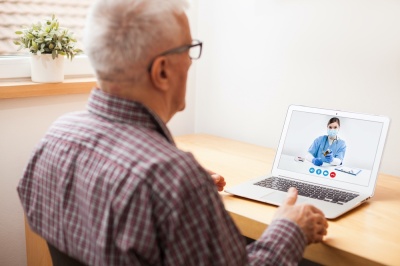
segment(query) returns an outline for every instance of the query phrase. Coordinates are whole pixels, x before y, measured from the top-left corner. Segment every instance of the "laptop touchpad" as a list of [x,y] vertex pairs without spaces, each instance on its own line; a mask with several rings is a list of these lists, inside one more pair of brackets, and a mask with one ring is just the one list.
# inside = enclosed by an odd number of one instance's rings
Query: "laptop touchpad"
[[[262,200],[268,203],[276,204],[277,205],[281,205],[285,200],[288,194],[287,193],[279,192],[275,192],[271,193],[262,197]],[[302,203],[307,201],[307,198],[299,197],[298,196],[296,203],[297,204]]]

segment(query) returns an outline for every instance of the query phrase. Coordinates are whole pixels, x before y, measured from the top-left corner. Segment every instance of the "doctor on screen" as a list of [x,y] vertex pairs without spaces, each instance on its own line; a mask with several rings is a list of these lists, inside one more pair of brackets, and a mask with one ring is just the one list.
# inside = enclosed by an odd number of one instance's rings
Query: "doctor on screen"
[[316,138],[310,147],[306,156],[306,159],[311,162],[316,166],[320,166],[324,163],[326,163],[334,166],[342,164],[345,155],[346,149],[346,145],[345,141],[338,138],[338,134],[340,127],[340,122],[339,118],[333,117],[328,121],[327,128],[327,134]]

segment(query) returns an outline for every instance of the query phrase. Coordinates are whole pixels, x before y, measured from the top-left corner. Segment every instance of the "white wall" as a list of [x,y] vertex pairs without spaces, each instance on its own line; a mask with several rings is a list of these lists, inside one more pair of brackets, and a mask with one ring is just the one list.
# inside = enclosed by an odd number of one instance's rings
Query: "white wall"
[[0,209],[1,213],[0,218],[0,265],[26,265],[26,259],[25,240],[23,211],[17,195],[16,188],[25,166],[33,148],[38,142],[52,121],[62,114],[74,110],[82,110],[85,106],[87,95],[76,95],[72,96],[44,97],[24,99],[0,100],[0,121],[1,125],[0,138],[0,193],[1,197],[0,204]]
[[296,104],[330,108],[349,111],[387,115],[392,119],[380,172],[400,176],[397,154],[400,147],[400,106],[398,102],[400,96],[400,1],[360,0],[246,0],[201,0],[198,17],[198,38],[204,41],[204,49],[202,57],[197,66],[196,101],[196,132],[203,132],[257,144],[273,148],[277,147],[287,108],[291,104]]

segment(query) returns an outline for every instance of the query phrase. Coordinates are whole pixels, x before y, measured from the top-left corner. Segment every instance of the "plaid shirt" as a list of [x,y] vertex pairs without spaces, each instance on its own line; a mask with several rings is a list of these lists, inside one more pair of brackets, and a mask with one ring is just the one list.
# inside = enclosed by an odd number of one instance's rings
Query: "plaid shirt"
[[177,149],[169,132],[162,121],[150,110],[139,103],[113,97],[95,88],[91,94],[88,105],[88,111],[69,114],[58,119],[51,127],[36,149],[18,186],[18,192],[31,228],[61,251],[89,265],[266,265],[295,265],[301,259],[306,243],[304,235],[295,224],[287,220],[278,220],[272,223],[260,239],[247,247],[244,240],[225,209],[213,181],[191,154]]

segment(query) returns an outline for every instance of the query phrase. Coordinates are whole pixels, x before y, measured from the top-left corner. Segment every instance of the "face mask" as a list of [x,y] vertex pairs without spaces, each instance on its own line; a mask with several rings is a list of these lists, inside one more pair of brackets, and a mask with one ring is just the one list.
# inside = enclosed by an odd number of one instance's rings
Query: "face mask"
[[336,136],[338,132],[338,130],[336,129],[328,129],[327,133],[329,137],[336,137]]

